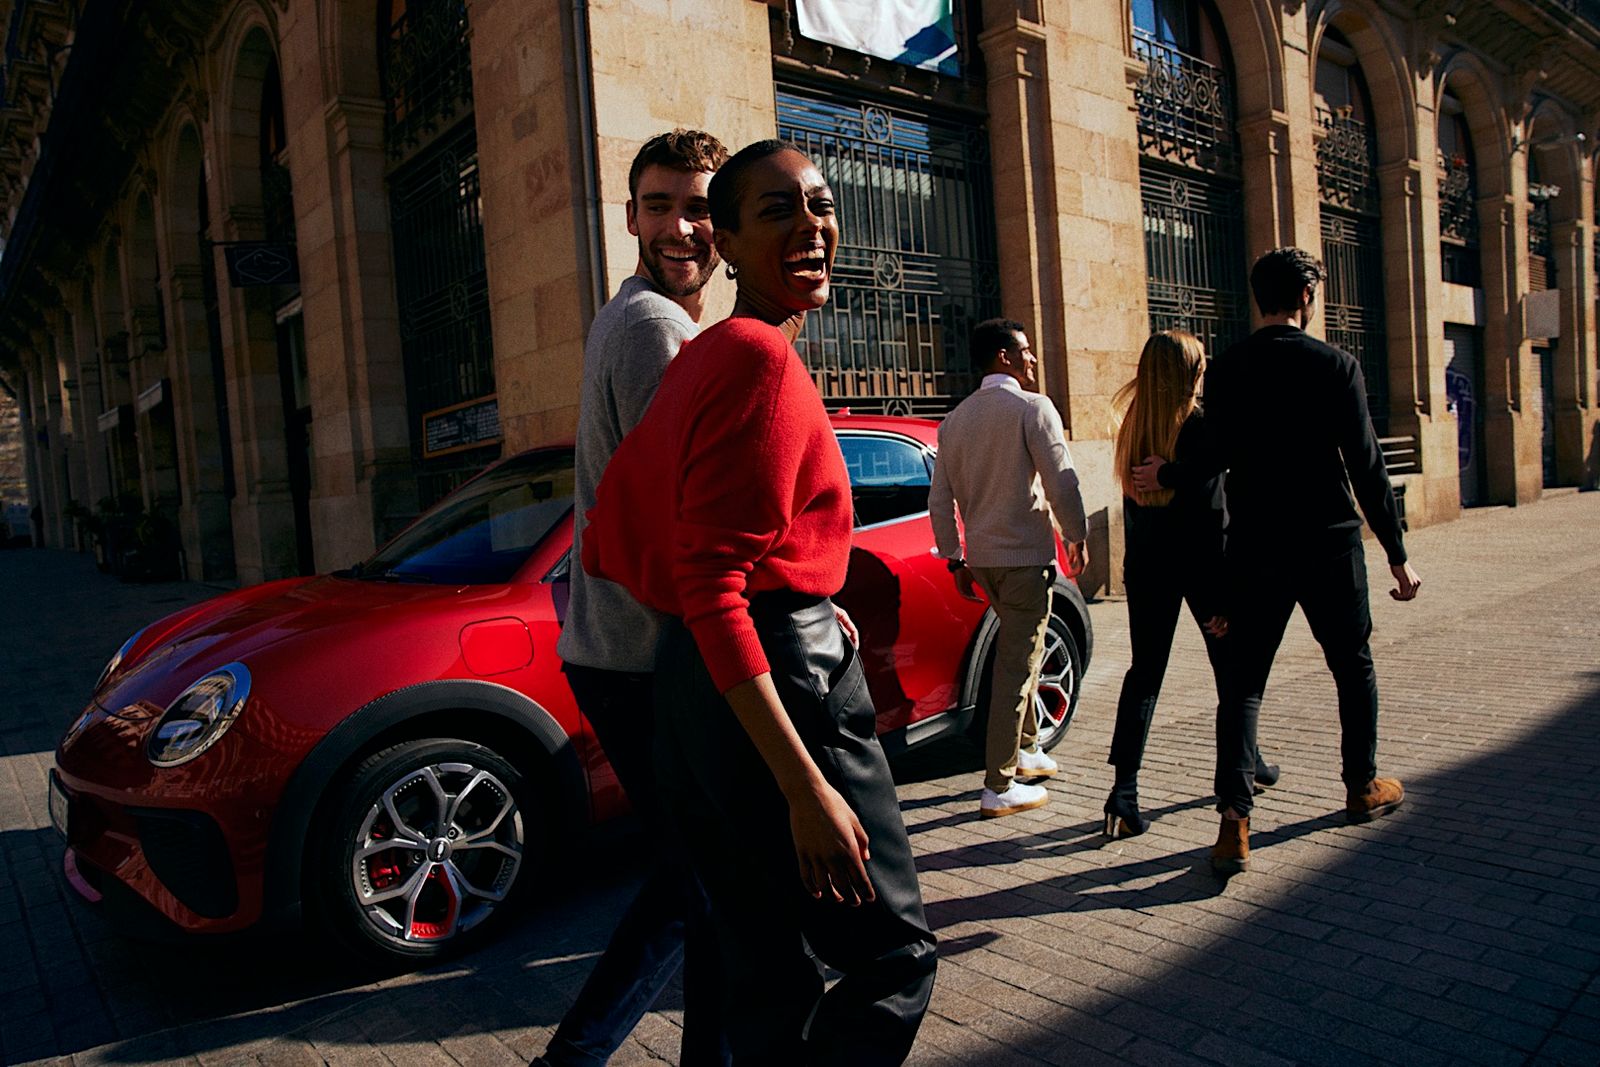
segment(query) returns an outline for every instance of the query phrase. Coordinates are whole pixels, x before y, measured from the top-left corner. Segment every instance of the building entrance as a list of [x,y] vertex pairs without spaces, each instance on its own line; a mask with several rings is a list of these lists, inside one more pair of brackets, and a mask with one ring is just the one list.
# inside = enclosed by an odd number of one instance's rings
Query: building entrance
[[1458,460],[1462,507],[1479,506],[1486,501],[1486,466],[1484,461],[1482,341],[1479,331],[1471,327],[1447,325],[1445,329],[1446,371],[1446,392],[1448,407],[1458,420]]

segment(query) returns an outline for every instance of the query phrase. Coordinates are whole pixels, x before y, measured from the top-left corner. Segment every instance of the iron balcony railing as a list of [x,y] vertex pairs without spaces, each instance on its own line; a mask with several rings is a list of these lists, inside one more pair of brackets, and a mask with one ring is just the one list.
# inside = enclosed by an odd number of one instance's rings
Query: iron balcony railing
[[1446,157],[1441,154],[1438,159],[1439,178],[1440,228],[1442,238],[1466,245],[1476,245],[1478,241],[1477,197],[1471,162],[1463,157]]
[[1365,214],[1377,214],[1380,194],[1377,189],[1375,140],[1366,124],[1349,116],[1347,108],[1338,113],[1318,108],[1317,119],[1324,133],[1317,145],[1317,162],[1320,198],[1322,202]]
[[1556,265],[1552,257],[1551,222],[1550,205],[1548,199],[1530,200],[1527,215],[1527,223],[1529,258],[1530,290],[1537,291],[1558,288],[1556,276]]
[[1235,175],[1239,167],[1231,78],[1225,69],[1134,30],[1133,50],[1148,68],[1135,87],[1135,96],[1140,150],[1150,156],[1210,172]]
[[469,30],[465,0],[413,0],[394,22],[382,44],[382,69],[386,108],[386,145],[391,162],[401,160],[446,128],[472,107],[472,83],[468,42]]

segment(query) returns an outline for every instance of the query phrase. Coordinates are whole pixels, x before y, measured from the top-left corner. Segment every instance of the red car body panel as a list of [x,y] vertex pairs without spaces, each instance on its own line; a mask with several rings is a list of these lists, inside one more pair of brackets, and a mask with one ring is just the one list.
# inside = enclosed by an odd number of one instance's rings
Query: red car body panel
[[[453,679],[487,681],[531,698],[571,741],[587,783],[590,818],[600,822],[627,811],[626,798],[563,678],[555,648],[566,606],[566,582],[544,580],[571,548],[571,515],[557,522],[509,583],[466,586],[365,581],[334,576],[287,579],[224,594],[154,622],[134,639],[120,664],[58,746],[55,773],[73,800],[68,844],[79,860],[125,884],[181,929],[222,933],[251,926],[269,910],[263,896],[272,824],[291,777],[336,725],[389,694],[427,682]],[[944,562],[934,556],[931,527],[925,513],[858,529],[846,585],[838,598],[862,630],[864,663],[882,734],[958,709],[967,661],[987,605],[958,597]],[[163,809],[206,814],[222,832],[237,885],[237,907],[227,916],[203,916],[182,903],[153,872],[140,847],[138,812]],[[157,768],[144,756],[147,737],[170,704],[198,678],[233,661],[247,662],[253,682],[247,706],[229,730],[202,756],[180,766]],[[932,449],[937,424],[908,419],[841,417],[836,429],[904,437]]]

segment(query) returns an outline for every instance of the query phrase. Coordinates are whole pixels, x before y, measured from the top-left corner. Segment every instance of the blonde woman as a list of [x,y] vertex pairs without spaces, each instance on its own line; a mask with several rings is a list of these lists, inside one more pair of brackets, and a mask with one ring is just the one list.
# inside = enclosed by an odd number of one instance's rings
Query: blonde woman
[[[1116,770],[1115,784],[1105,804],[1105,836],[1113,838],[1140,835],[1148,827],[1138,805],[1137,777],[1169,657],[1181,605],[1186,602],[1200,627],[1220,693],[1227,622],[1223,614],[1223,520],[1221,476],[1200,474],[1189,484],[1142,493],[1134,484],[1133,466],[1155,455],[1169,461],[1191,459],[1202,447],[1204,413],[1199,401],[1205,364],[1205,350],[1196,336],[1176,329],[1152,334],[1141,353],[1136,377],[1119,391],[1113,404],[1127,408],[1116,438],[1115,463],[1123,489],[1125,545],[1124,574],[1130,620],[1132,661],[1121,690],[1109,762]],[[1257,754],[1257,782],[1266,786],[1277,780],[1277,767],[1264,765]],[[1204,464],[1187,463],[1173,469],[1200,470]]]

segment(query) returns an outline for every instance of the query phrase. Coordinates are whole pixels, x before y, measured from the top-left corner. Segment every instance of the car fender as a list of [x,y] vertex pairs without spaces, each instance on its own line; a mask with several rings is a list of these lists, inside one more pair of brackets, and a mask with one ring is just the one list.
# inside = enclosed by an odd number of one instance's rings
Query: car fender
[[490,716],[516,731],[550,758],[562,824],[572,826],[588,821],[588,786],[575,744],[549,712],[522,693],[488,681],[455,679],[425,682],[388,693],[346,717],[317,744],[291,775],[275,812],[268,845],[263,917],[269,921],[296,920],[300,909],[304,847],[316,813],[338,771],[371,748],[374,741],[386,735],[403,737],[405,724],[443,713],[474,712]]

